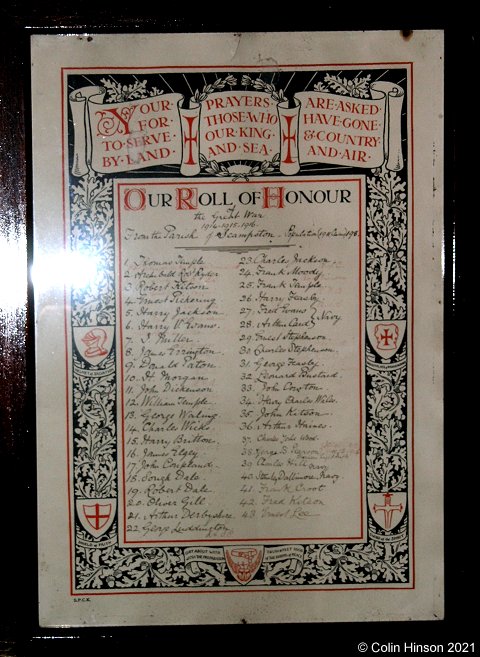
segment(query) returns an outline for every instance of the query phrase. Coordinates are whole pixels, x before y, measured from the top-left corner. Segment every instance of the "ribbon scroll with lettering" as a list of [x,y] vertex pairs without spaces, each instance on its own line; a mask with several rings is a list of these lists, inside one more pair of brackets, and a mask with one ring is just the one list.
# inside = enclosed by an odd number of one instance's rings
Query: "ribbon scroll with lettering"
[[76,176],[86,175],[89,167],[98,173],[118,173],[160,165],[178,165],[183,176],[199,175],[202,163],[207,172],[228,176],[235,175],[239,160],[262,162],[263,168],[253,170],[255,176],[272,170],[278,165],[283,175],[295,175],[302,164],[319,163],[374,169],[385,165],[388,170],[399,171],[403,166],[401,135],[401,115],[404,93],[401,87],[392,83],[379,81],[364,86],[363,97],[333,93],[319,82],[312,91],[297,92],[291,100],[267,86],[244,75],[244,84],[251,83],[254,89],[246,91],[213,91],[188,100],[180,93],[160,94],[134,100],[106,103],[106,89],[100,86],[85,87],[70,93],[70,100],[74,129],[74,153],[71,172]]

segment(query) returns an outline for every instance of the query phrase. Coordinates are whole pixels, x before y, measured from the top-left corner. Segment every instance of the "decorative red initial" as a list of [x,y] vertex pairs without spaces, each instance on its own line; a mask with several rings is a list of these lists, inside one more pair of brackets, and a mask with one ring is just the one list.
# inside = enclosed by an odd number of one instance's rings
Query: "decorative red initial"
[[291,116],[285,115],[283,118],[285,119],[287,131],[282,131],[282,143],[287,142],[287,152],[284,160],[283,161],[284,164],[293,164],[292,153],[291,149],[292,145],[296,145],[297,139],[297,130],[292,131],[292,122],[296,120],[296,116]]
[[384,515],[384,526],[386,530],[390,530],[392,526],[392,516],[395,511],[402,512],[403,510],[403,504],[393,505],[391,504],[392,494],[387,492],[388,493],[383,493],[384,499],[384,504],[380,505],[374,504],[373,509],[375,513],[383,511]]
[[130,128],[130,122],[137,105],[129,105],[119,108],[106,108],[96,112],[96,116],[99,117],[97,128],[97,136],[111,136],[117,134],[128,135],[131,133]]
[[103,528],[107,523],[110,518],[112,508],[111,504],[103,505],[97,503],[93,505],[83,505],[83,509],[84,515],[87,521],[92,528],[97,531]]
[[129,188],[125,190],[124,197],[124,208],[129,211],[137,211],[144,210],[146,206],[146,190],[143,188]]

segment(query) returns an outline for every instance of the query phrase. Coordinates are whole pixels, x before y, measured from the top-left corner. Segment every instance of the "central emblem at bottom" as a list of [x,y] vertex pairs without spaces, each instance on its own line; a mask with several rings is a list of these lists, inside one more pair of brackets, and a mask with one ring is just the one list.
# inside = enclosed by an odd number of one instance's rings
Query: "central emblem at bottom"
[[224,548],[226,562],[229,569],[234,578],[241,584],[246,584],[252,580],[258,571],[263,561],[264,550],[263,546],[234,546]]

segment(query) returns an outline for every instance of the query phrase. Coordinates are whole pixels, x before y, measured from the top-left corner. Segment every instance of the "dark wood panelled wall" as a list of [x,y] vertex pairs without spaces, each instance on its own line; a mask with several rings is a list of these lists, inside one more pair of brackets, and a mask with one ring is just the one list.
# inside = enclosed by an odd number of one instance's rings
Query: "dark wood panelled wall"
[[[472,294],[478,258],[471,250],[478,241],[478,183],[475,172],[478,139],[476,101],[479,32],[472,27],[476,22],[456,6],[457,14],[420,16],[417,10],[402,3],[396,6],[397,16],[390,11],[387,19],[383,3],[371,3],[350,14],[341,3],[319,4],[302,17],[286,19],[272,6],[276,16],[254,19],[251,5],[226,5],[219,20],[199,15],[189,18],[167,15],[159,3],[155,11],[124,3],[38,2],[33,10],[25,3],[5,0],[0,11],[0,496],[0,560],[1,578],[0,655],[41,654],[72,654],[76,651],[99,654],[100,646],[107,651],[134,642],[136,654],[142,655],[146,646],[162,637],[163,649],[175,641],[194,639],[200,644],[212,641],[212,632],[205,628],[190,630],[159,629],[45,630],[37,627],[36,601],[35,395],[34,390],[33,296],[27,282],[28,264],[31,260],[32,241],[30,141],[29,38],[32,33],[138,31],[213,31],[412,28],[445,28],[447,52],[446,103],[446,392],[446,496],[447,620],[430,630],[420,623],[404,623],[401,634],[405,640],[421,642],[473,641],[474,611],[464,596],[478,569],[477,542],[471,535],[477,524],[478,492],[473,467],[473,449],[478,440],[478,426],[473,411],[478,405],[476,386],[469,383],[468,372],[475,377],[473,362],[478,361],[478,321],[475,317],[477,295]],[[399,641],[398,630],[373,624],[368,627],[350,627],[352,656],[359,641]],[[260,628],[224,628],[215,634],[223,645],[232,641],[249,642],[267,633]],[[318,627],[303,628],[302,645],[318,644]],[[290,634],[287,626],[269,634],[273,647]],[[330,640],[340,628],[322,627],[322,635]],[[456,232],[456,269],[453,265],[453,236]]]

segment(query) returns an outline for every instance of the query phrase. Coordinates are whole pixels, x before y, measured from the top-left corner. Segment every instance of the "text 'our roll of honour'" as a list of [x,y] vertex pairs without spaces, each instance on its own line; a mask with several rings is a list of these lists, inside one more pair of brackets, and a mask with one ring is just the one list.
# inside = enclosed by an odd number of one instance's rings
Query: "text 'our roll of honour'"
[[194,186],[177,186],[170,192],[151,192],[145,187],[126,187],[123,192],[123,209],[129,211],[141,211],[148,207],[157,208],[169,207],[178,210],[196,210],[205,207],[233,206],[237,203],[241,205],[254,205],[263,209],[275,208],[280,209],[297,204],[326,204],[351,203],[352,190],[344,188],[336,188],[301,190],[290,188],[286,186],[270,186],[264,185],[260,189],[250,190],[243,190],[235,194],[228,191],[206,191]]

